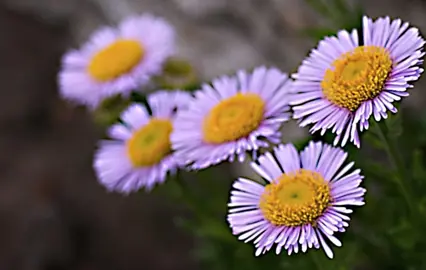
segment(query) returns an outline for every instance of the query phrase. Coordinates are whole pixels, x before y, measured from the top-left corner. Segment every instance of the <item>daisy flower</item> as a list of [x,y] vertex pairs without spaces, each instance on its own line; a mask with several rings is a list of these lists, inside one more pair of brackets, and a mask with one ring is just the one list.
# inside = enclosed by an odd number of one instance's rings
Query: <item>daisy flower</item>
[[289,90],[292,82],[287,75],[274,68],[258,67],[251,74],[241,70],[233,77],[223,76],[213,80],[211,84],[204,84],[201,89],[195,93],[195,97],[187,110],[179,112],[176,121],[176,128],[171,138],[173,148],[176,152],[177,157],[185,163],[192,169],[202,169],[225,160],[233,161],[236,156],[241,163],[245,158],[246,151],[255,151],[262,147],[266,147],[271,143],[279,143],[281,137],[280,126],[291,117],[289,111]]
[[94,33],[87,43],[78,50],[72,50],[64,55],[62,62],[62,68],[59,74],[59,80],[60,92],[63,97],[91,107],[96,107],[104,98],[119,94],[126,96],[132,91],[141,86],[148,83],[152,76],[161,72],[162,66],[165,61],[174,52],[174,30],[165,20],[149,15],[142,15],[124,19],[117,28],[105,27]]
[[104,185],[109,191],[118,191],[126,194],[139,189],[143,187],[149,190],[153,188],[155,184],[164,182],[168,172],[174,173],[180,166],[171,150],[170,137],[174,127],[174,120],[176,112],[180,110],[185,109],[190,98],[188,93],[181,91],[159,91],[148,96],[147,101],[152,112],[151,116],[142,104],[132,104],[122,113],[121,117],[122,123],[113,125],[109,130],[108,135],[113,140],[105,140],[101,142],[94,159],[94,168],[100,183]]
[[354,164],[350,163],[342,168],[348,153],[320,142],[315,143],[311,141],[307,147],[299,154],[293,145],[289,144],[277,146],[274,150],[274,155],[269,152],[259,158],[257,163],[252,163],[252,168],[267,181],[266,186],[248,179],[240,178],[234,183],[230,198],[228,220],[234,234],[239,235],[239,239],[248,242],[253,240],[256,247],[256,256],[267,252],[276,244],[276,254],[281,253],[282,248],[286,249],[288,254],[296,253],[300,250],[305,253],[308,248],[322,248],[330,259],[334,257],[328,242],[341,247],[341,242],[334,236],[334,232],[344,232],[350,219],[347,215],[353,212],[345,206],[360,206],[364,204],[363,197],[366,191],[359,186],[363,178],[358,169],[348,173]]
[[409,27],[409,23],[402,23],[400,19],[390,21],[390,17],[380,18],[373,22],[371,18],[363,17],[362,45],[355,29],[350,33],[343,30],[337,33],[337,37],[327,37],[319,43],[318,47],[311,52],[293,76],[295,78],[294,87],[296,93],[292,100],[295,119],[300,119],[300,126],[313,125],[310,130],[313,133],[320,130],[323,135],[329,129],[336,134],[334,145],[340,142],[343,147],[348,140],[360,148],[359,132],[369,128],[369,118],[373,115],[376,122],[388,117],[388,111],[396,114],[397,110],[393,103],[409,95],[406,90],[413,87],[410,82],[418,79],[423,71],[419,65],[423,63],[423,47],[425,43],[417,28]]

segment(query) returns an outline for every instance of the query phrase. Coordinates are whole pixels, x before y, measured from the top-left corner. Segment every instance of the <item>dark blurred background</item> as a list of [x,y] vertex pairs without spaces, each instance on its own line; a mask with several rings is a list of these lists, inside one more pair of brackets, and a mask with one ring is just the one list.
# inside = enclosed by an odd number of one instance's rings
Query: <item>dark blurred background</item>
[[73,269],[77,270],[118,269],[194,269],[187,250],[191,247],[191,239],[183,235],[172,223],[173,211],[171,204],[153,196],[135,196],[124,197],[113,194],[107,194],[101,186],[97,184],[91,168],[91,160],[96,140],[101,134],[84,111],[68,106],[57,97],[56,76],[61,55],[70,42],[70,30],[66,22],[51,24],[32,13],[13,9],[3,3],[0,6],[0,54],[1,70],[0,127],[0,269],[19,270],[50,270]]
[[[190,60],[203,78],[207,79],[240,68],[248,68],[260,64],[274,64],[288,72],[293,71],[314,43],[301,33],[301,29],[324,22],[301,0],[43,0],[0,0],[0,227],[0,270],[101,270],[157,269],[161,270],[198,269],[190,251],[194,246],[192,238],[174,225],[174,218],[179,211],[170,200],[158,195],[135,194],[127,197],[107,193],[96,181],[91,166],[93,150],[102,131],[93,124],[89,114],[82,109],[74,108],[58,98],[56,80],[61,55],[68,49],[82,43],[99,24],[114,23],[131,12],[151,12],[165,17],[176,26],[179,37],[179,55]],[[426,5],[423,1],[381,0],[362,1],[370,16],[389,15],[403,18],[421,29],[426,29]],[[290,125],[286,132],[287,139],[298,138],[305,132]],[[406,101],[415,108],[424,102],[424,94],[412,93],[415,97]],[[244,166],[235,169],[245,170]]]

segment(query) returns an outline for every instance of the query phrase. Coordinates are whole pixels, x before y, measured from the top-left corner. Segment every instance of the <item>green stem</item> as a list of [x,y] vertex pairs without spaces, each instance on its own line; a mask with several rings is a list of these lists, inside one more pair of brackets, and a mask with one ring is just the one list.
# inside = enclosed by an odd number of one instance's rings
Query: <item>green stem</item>
[[201,219],[207,217],[209,213],[210,209],[208,207],[205,202],[203,202],[201,198],[197,197],[192,188],[185,181],[182,177],[180,173],[178,172],[173,180],[171,178],[171,182],[173,182],[174,187],[179,193],[177,200],[182,201],[190,211],[194,213],[195,217],[197,217]]
[[187,205],[187,207],[191,209],[191,210],[195,210],[195,205],[194,205],[192,197],[188,196],[187,193],[188,193],[186,189],[187,189],[178,173],[174,178],[175,179],[170,179],[171,184],[174,190],[175,189],[178,193],[177,197],[176,199],[183,202],[183,203]]
[[409,180],[409,176],[406,169],[405,165],[397,146],[394,140],[388,137],[382,125],[381,126],[378,122],[374,122],[377,130],[377,133],[384,145],[390,162],[391,164],[397,172],[397,176],[393,178],[395,182],[398,186],[400,190],[406,201],[408,207],[411,212],[415,208],[413,207],[411,198],[409,190],[406,184]]

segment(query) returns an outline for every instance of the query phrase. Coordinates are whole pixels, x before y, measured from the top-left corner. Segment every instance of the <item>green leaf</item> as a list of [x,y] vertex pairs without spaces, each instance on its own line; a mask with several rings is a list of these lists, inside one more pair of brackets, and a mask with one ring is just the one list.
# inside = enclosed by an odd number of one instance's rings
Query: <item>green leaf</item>
[[112,97],[105,99],[96,109],[93,113],[93,117],[95,122],[99,125],[103,127],[107,127],[113,124],[118,121],[119,121],[120,115],[124,109],[126,109],[130,102],[129,100],[123,99],[121,96],[117,95]]
[[387,129],[388,137],[392,139],[396,139],[402,135],[403,131],[403,126],[402,115],[400,111],[399,113],[395,114],[389,116],[389,118],[385,120],[385,122]]
[[385,146],[382,140],[379,139],[377,134],[374,129],[370,129],[372,130],[367,132],[363,136],[365,140],[375,148],[379,150],[385,150]]
[[158,84],[159,88],[169,90],[179,89],[191,91],[198,89],[199,83],[199,79],[196,71],[190,63],[186,60],[174,57],[168,59],[163,68],[163,71],[161,75],[154,77],[154,81]]

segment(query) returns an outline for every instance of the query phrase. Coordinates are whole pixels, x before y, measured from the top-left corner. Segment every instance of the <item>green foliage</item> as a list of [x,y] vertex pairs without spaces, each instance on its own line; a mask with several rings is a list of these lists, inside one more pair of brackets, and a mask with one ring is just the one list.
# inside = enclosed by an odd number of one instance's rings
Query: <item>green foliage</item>
[[164,66],[163,71],[161,75],[154,78],[154,80],[160,89],[168,89],[172,90],[177,89],[184,89],[189,91],[196,90],[199,83],[196,71],[189,62],[183,59],[175,58],[170,58]]
[[325,18],[328,26],[319,26],[317,27],[304,29],[302,32],[309,37],[313,38],[316,42],[322,39],[326,36],[331,36],[336,34],[339,30],[343,30],[352,31],[352,29],[361,29],[362,17],[364,13],[362,7],[356,2],[353,8],[347,1],[343,0],[305,0],[305,2],[311,6],[311,8],[324,18]]
[[[197,242],[193,254],[205,270],[309,269],[330,270],[375,269],[426,269],[426,258],[423,253],[426,242],[426,237],[423,237],[426,226],[426,135],[426,116],[399,109],[398,113],[379,123],[370,118],[370,129],[362,134],[362,148],[359,149],[348,143],[344,148],[349,154],[349,160],[354,160],[357,166],[365,177],[364,185],[367,190],[365,206],[356,210],[351,216],[351,223],[349,229],[338,237],[342,240],[343,246],[339,248],[333,247],[335,257],[332,261],[326,257],[322,250],[309,250],[306,254],[300,253],[289,256],[283,251],[279,256],[273,250],[256,258],[254,243],[243,243],[234,236],[226,220],[230,189],[235,177],[227,163],[197,172],[181,172],[154,191],[184,205],[189,215],[176,217],[175,224],[195,237]],[[343,0],[305,0],[311,7],[328,20],[329,25],[303,31],[316,41],[327,35],[333,35],[340,29],[361,29],[362,9],[358,6],[352,7]],[[194,69],[186,61],[171,58],[164,68],[164,73],[156,79],[157,86],[167,89],[181,88],[191,92],[199,87]],[[95,114],[103,124],[117,121],[124,104],[122,100],[114,98],[102,105]],[[299,149],[304,148],[310,140],[321,141],[332,144],[335,137],[330,131],[322,135],[318,133],[293,143]],[[131,101],[146,103],[145,95],[134,93],[131,97]]]
[[124,100],[121,96],[114,96],[104,100],[93,113],[94,120],[96,124],[100,126],[105,127],[109,126],[118,121],[121,113],[128,106],[130,102],[128,100]]
[[[267,269],[318,269],[322,270],[369,269],[426,269],[426,259],[421,251],[426,244],[426,239],[423,232],[426,227],[426,169],[425,153],[426,149],[426,116],[413,115],[408,111],[401,113],[400,108],[398,113],[379,123],[371,119],[369,131],[362,133],[362,148],[359,149],[349,144],[344,147],[349,154],[349,159],[355,161],[357,167],[361,168],[365,178],[364,185],[367,189],[365,206],[356,210],[351,216],[351,224],[348,231],[338,236],[344,245],[339,248],[334,247],[335,258],[331,260],[326,257],[322,250],[309,250],[306,254],[300,253],[289,256],[284,252],[277,256],[273,250],[258,257],[254,257],[255,249],[253,243],[243,243],[233,236],[226,220],[229,193],[233,177],[228,170],[206,169],[189,181],[190,189],[196,193],[197,197],[186,194],[187,205],[198,205],[197,209],[191,208],[193,216],[180,219],[176,224],[196,236],[197,244],[193,254],[201,264],[202,269],[250,270]],[[317,12],[329,20],[329,26],[308,29],[304,32],[317,41],[327,35],[333,35],[340,29],[360,29],[362,10],[359,6],[351,7],[343,0],[316,1],[306,0]],[[335,135],[328,132],[323,136],[319,133],[292,143],[299,149],[303,149],[310,140],[320,140],[332,145]]]

